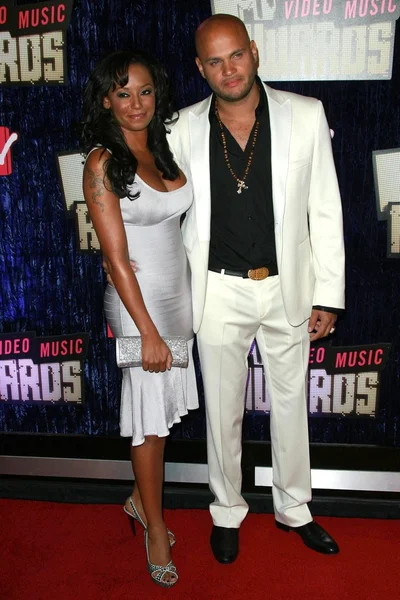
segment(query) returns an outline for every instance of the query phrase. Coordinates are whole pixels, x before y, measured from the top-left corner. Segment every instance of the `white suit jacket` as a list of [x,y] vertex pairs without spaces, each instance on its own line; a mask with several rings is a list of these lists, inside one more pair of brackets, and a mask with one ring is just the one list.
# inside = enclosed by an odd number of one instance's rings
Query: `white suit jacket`
[[[292,326],[298,326],[309,318],[313,304],[344,309],[344,251],[341,201],[332,153],[330,132],[321,102],[313,98],[275,90],[265,85],[270,117],[273,204],[275,225],[276,255],[284,306],[288,321]],[[201,325],[207,286],[211,207],[209,149],[210,124],[209,119],[210,97],[180,111],[179,119],[172,128],[168,139],[176,160],[185,173],[189,168],[194,187],[194,202],[188,212],[182,227],[183,240],[192,272],[194,331],[197,332]]]

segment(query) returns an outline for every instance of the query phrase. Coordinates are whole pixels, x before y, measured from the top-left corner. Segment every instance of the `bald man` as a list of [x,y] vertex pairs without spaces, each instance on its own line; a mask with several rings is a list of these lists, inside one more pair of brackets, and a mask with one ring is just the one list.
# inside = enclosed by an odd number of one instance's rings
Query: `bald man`
[[272,89],[261,82],[257,75],[259,57],[255,41],[250,41],[244,23],[234,16],[217,14],[204,21],[196,32],[197,67],[213,93],[203,101],[182,110],[169,138],[176,159],[193,178],[195,198],[181,229],[192,272],[194,327],[197,338],[204,384],[207,418],[207,443],[210,487],[216,498],[210,507],[213,523],[210,545],[218,562],[231,563],[236,559],[239,548],[239,528],[248,511],[248,506],[241,494],[242,425],[249,349],[255,337],[262,359],[271,405],[270,421],[273,471],[273,496],[276,524],[281,530],[297,532],[307,546],[321,553],[336,554],[339,546],[312,518],[307,504],[311,499],[306,387],[310,340],[314,341],[333,333],[337,316],[344,307],[344,255],[341,202],[332,154],[330,134],[322,105],[318,100]]

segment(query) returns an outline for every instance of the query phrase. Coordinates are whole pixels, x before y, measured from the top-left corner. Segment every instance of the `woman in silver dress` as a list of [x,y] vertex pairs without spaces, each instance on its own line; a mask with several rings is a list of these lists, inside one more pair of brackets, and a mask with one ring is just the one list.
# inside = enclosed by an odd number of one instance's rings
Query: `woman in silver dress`
[[[87,155],[83,179],[83,189],[90,216],[98,236],[106,265],[114,284],[106,289],[104,303],[106,317],[115,337],[140,334],[142,343],[142,367],[123,368],[120,420],[121,435],[132,437],[131,459],[135,480],[132,496],[127,499],[124,508],[133,525],[138,521],[144,528],[148,568],[153,580],[164,587],[171,587],[178,579],[176,568],[170,557],[175,538],[165,525],[162,514],[163,461],[165,440],[170,428],[190,409],[198,406],[196,383],[191,354],[193,340],[190,283],[190,273],[180,234],[180,219],[192,202],[192,182],[177,166],[168,145],[166,125],[172,116],[165,71],[155,59],[144,53],[120,51],[109,55],[95,67],[85,91],[84,104],[84,139]],[[188,341],[190,358],[188,369],[171,368],[172,356],[161,336],[185,336]],[[129,262],[134,256],[138,268],[134,274]]]

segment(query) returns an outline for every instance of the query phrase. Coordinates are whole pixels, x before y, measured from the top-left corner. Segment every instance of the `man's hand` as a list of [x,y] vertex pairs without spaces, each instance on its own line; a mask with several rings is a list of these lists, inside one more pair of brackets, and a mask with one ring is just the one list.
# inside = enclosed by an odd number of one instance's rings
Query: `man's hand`
[[311,316],[309,320],[309,324],[308,331],[310,335],[310,342],[315,341],[323,337],[327,337],[331,332],[332,334],[335,330],[334,326],[337,318],[337,315],[333,313],[316,309],[313,309]]
[[[107,278],[107,282],[113,287],[115,287],[111,276],[108,271],[107,261],[103,260],[102,265],[103,269],[106,274]],[[132,269],[134,273],[137,271],[136,263],[134,261],[130,261],[130,264]]]

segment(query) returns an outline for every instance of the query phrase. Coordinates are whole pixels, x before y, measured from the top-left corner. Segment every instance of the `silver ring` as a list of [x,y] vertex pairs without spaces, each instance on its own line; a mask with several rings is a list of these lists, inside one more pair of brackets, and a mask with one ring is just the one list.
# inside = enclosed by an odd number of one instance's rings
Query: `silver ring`
[[334,333],[335,329],[335,327],[332,327],[329,332],[330,334]]

